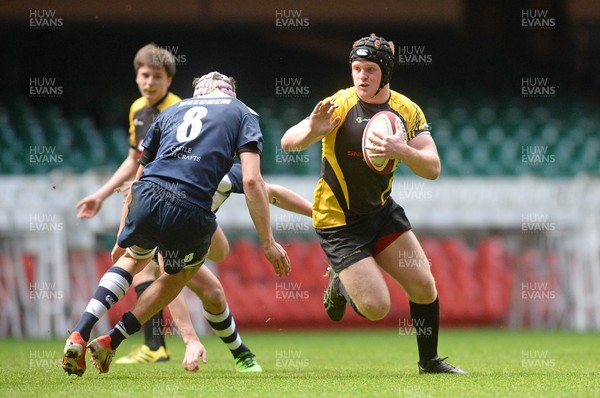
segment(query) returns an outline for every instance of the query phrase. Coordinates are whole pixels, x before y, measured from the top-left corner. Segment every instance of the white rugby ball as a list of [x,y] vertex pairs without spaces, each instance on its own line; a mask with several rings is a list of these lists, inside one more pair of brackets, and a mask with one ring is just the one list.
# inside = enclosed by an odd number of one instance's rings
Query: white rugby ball
[[[384,175],[392,173],[402,162],[398,159],[391,159],[384,157],[379,157],[373,156],[373,151],[367,148],[371,143],[370,139],[374,131],[388,135],[393,135],[397,133],[403,134],[406,140],[406,129],[401,119],[395,113],[388,111],[381,111],[372,116],[365,128],[363,133],[362,146],[363,156],[368,167],[376,173]],[[398,124],[402,130],[398,133],[395,120],[399,120]]]

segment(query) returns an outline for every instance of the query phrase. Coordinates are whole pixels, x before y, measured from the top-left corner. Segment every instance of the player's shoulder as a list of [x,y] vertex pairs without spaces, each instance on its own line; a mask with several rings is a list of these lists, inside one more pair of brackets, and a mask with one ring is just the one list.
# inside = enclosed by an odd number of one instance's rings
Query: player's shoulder
[[394,104],[402,106],[402,105],[406,106],[407,105],[416,105],[416,103],[410,99],[410,98],[405,95],[393,90],[390,90],[390,101],[389,99],[390,104]]
[[143,108],[147,106],[147,102],[146,98],[142,96],[137,99],[131,104],[130,109],[131,112],[136,112]]
[[243,111],[241,112],[247,113],[253,115],[257,117],[259,116],[257,112],[252,109],[252,108],[242,101],[240,99],[232,97],[226,97],[232,99],[232,104],[233,104],[238,107]]
[[181,98],[175,94],[169,92],[162,103],[160,105],[159,109],[162,110],[167,108],[181,101]]
[[344,115],[358,103],[358,96],[354,87],[342,89],[332,95],[324,99],[324,101],[332,101],[338,105],[338,110],[339,114]]
[[390,90],[391,93],[389,102],[388,102],[391,108],[399,112],[403,113],[410,112],[408,113],[420,112],[420,107],[413,101],[405,95],[397,92],[393,90]]
[[349,101],[357,101],[358,97],[357,97],[355,87],[348,87],[350,88],[341,89],[329,97],[325,98],[325,101],[330,100],[335,102],[339,104],[345,103]]

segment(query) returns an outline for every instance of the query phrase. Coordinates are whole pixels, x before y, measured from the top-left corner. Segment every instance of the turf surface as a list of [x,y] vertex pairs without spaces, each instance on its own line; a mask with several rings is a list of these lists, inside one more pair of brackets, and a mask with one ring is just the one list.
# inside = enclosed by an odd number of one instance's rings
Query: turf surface
[[[208,351],[208,362],[198,373],[187,373],[180,367],[184,349],[179,337],[169,336],[167,341],[174,358],[169,362],[150,365],[112,365],[109,374],[99,374],[90,364],[84,377],[67,376],[59,366],[64,340],[0,340],[0,396],[13,397],[31,396],[70,397],[238,397],[517,397],[600,397],[600,334],[556,331],[450,330],[444,330],[440,339],[440,355],[449,356],[449,362],[470,372],[468,376],[448,375],[418,375],[415,337],[404,331],[392,330],[354,330],[334,329],[329,331],[318,331],[255,333],[243,332],[244,341],[253,349],[264,370],[262,374],[238,374],[229,353],[220,341],[211,335],[202,339]],[[135,344],[142,344],[138,336],[123,343],[117,354],[125,355]]]

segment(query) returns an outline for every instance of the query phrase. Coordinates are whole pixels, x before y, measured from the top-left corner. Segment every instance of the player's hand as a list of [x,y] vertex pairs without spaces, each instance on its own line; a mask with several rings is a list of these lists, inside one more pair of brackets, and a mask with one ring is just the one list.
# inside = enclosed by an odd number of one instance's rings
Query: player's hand
[[324,135],[334,129],[339,123],[342,117],[337,116],[332,120],[333,113],[338,107],[338,105],[332,101],[319,101],[309,117],[309,124],[311,131],[320,135]]
[[[365,147],[374,152],[370,155],[373,157],[385,157],[391,159],[402,159],[410,149],[403,135],[401,134],[387,135],[381,132],[373,130],[373,135],[370,140],[370,144]],[[401,131],[397,125],[397,131]]]
[[272,240],[272,243],[263,246],[263,251],[265,256],[269,261],[272,265],[277,275],[282,276],[287,276],[291,270],[291,263],[288,255],[284,248],[276,242]]
[[125,194],[127,194],[131,188],[131,185],[132,187],[134,181],[127,181],[123,183],[123,185],[119,188],[119,192]]
[[92,218],[100,211],[103,201],[94,195],[90,195],[80,200],[76,205],[76,208],[81,208],[77,216],[79,218]]
[[205,348],[201,342],[196,340],[187,343],[184,358],[182,362],[183,367],[186,371],[195,372],[199,369],[199,358],[202,358],[202,363],[207,364],[207,353]]
[[113,264],[125,253],[126,249],[121,247],[117,244],[115,242],[115,245],[112,250],[111,253],[111,257]]

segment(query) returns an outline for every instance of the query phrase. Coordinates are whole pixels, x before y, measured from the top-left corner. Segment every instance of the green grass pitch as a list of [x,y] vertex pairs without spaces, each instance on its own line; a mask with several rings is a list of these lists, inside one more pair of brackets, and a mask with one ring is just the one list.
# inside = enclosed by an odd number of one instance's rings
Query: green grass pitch
[[[187,373],[181,368],[184,345],[177,336],[169,336],[167,342],[173,354],[171,362],[150,365],[112,365],[109,374],[98,374],[91,364],[83,377],[67,376],[59,366],[64,340],[0,340],[0,396],[5,397],[249,397],[398,397],[415,398],[438,397],[600,397],[600,335],[596,333],[581,333],[558,331],[514,331],[471,329],[460,330],[444,329],[440,337],[440,355],[449,356],[449,362],[469,371],[470,375],[418,375],[415,336],[390,329],[351,330],[333,329],[328,331],[243,332],[244,341],[253,349],[264,370],[263,374],[240,374],[235,371],[233,360],[223,344],[211,334],[202,338],[208,352],[208,362],[198,373]],[[123,343],[117,354],[123,355],[134,345],[142,343],[137,336]]]

